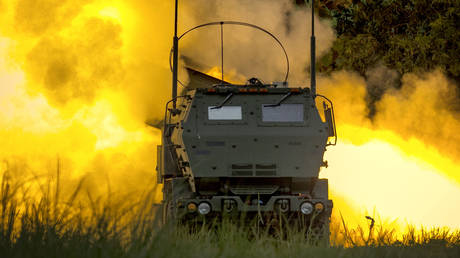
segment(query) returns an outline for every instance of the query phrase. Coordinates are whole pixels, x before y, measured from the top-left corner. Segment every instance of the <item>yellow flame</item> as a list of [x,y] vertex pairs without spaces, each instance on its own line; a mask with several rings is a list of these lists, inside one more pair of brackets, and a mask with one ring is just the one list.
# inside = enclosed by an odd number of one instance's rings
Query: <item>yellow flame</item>
[[[359,146],[342,141],[337,147],[328,149],[326,156],[330,161],[330,167],[321,173],[330,180],[330,187],[335,194],[343,197],[354,205],[356,214],[365,214],[372,215],[374,210],[385,220],[393,220],[398,219],[400,225],[406,223],[431,227],[447,226],[451,228],[460,228],[460,223],[457,219],[460,215],[460,210],[452,204],[460,201],[460,183],[450,179],[446,174],[455,174],[460,170],[460,166],[453,164],[450,170],[441,171],[423,159],[423,152],[427,157],[439,155],[434,150],[424,147],[422,143],[415,140],[405,141],[399,138],[390,132],[385,132],[370,130],[350,126],[346,129],[342,128],[341,132],[346,134],[345,130],[357,131],[361,134],[373,139]],[[354,223],[363,222],[364,217],[358,217],[354,214],[348,214],[347,215],[348,220]],[[411,153],[409,157],[396,143],[402,144],[406,149],[417,148],[417,152]],[[338,201],[335,207],[337,212],[347,210],[346,203]]]
[[[155,147],[160,141],[159,130],[146,127],[144,121],[149,118],[161,119],[164,106],[170,91],[170,76],[168,59],[172,32],[172,4],[164,1],[43,1],[40,11],[20,0],[4,2],[0,24],[0,160],[0,172],[7,171],[11,162],[24,162],[29,167],[24,173],[46,173],[52,170],[49,165],[59,156],[63,161],[63,174],[70,185],[83,176],[89,177],[87,188],[96,191],[108,180],[122,193],[151,187],[155,182]],[[425,81],[412,79],[414,86],[403,90],[406,95],[386,95],[379,104],[380,113],[373,122],[367,118],[366,91],[364,78],[343,71],[317,83],[335,103],[340,142],[338,146],[329,148],[326,154],[330,167],[320,173],[330,179],[330,189],[334,195],[336,211],[343,211],[351,220],[353,213],[359,215],[356,220],[362,220],[362,212],[375,210],[387,219],[431,226],[446,226],[458,228],[460,186],[458,141],[442,139],[442,143],[450,148],[450,156],[435,142],[443,135],[458,133],[459,124],[455,117],[447,111],[436,113],[437,105],[429,96],[436,96],[436,89],[448,89],[446,79],[437,73]],[[225,80],[235,83],[244,83],[245,79],[230,66],[225,73]],[[220,68],[214,66],[207,74],[221,79]],[[439,123],[436,115],[449,118],[446,123]],[[430,87],[434,82],[442,82],[445,87]],[[421,124],[416,131],[411,127],[415,121]],[[407,111],[395,115],[399,108]],[[422,102],[424,111],[418,113]],[[430,130],[426,136],[423,130]]]
[[216,66],[212,68],[207,72],[206,73],[206,74],[216,78],[221,78],[222,76],[222,74],[219,68],[219,67]]
[[107,17],[120,21],[121,23],[121,15],[119,9],[115,7],[111,6],[106,6],[108,7],[105,7],[98,12],[100,16]]
[[[243,84],[246,80],[243,75],[238,74],[238,72],[234,69],[229,69],[228,71],[224,70],[224,81],[234,84]],[[215,78],[220,79],[222,78],[222,75],[221,68],[214,66],[206,72],[206,74]]]
[[[113,190],[125,189],[124,193],[152,189],[155,182],[155,150],[159,140],[159,131],[148,127],[143,123],[146,118],[145,110],[133,105],[139,98],[130,92],[132,88],[147,93],[142,84],[133,80],[123,81],[127,78],[138,77],[148,73],[144,70],[126,68],[136,65],[130,57],[133,49],[138,49],[140,45],[132,46],[134,41],[131,30],[137,17],[131,13],[142,6],[121,1],[93,1],[89,4],[80,4],[75,1],[48,3],[41,5],[48,16],[31,17],[29,23],[14,19],[32,10],[33,6],[23,5],[22,1],[8,2],[8,15],[2,17],[2,24],[21,24],[17,31],[0,30],[0,136],[2,140],[0,147],[1,173],[6,173],[10,167],[20,163],[30,168],[33,174],[56,174],[54,164],[59,156],[63,168],[62,172],[70,186],[83,177],[87,178],[86,183],[88,190],[94,193],[104,191],[105,185],[110,183]],[[51,25],[47,18],[62,22]],[[39,23],[50,27],[36,27],[33,23]],[[144,96],[156,96],[150,92]],[[167,15],[159,12],[158,17]],[[37,33],[46,30],[46,34]],[[155,108],[156,101],[151,104]]]
[[354,224],[365,222],[364,215],[372,215],[374,211],[387,221],[398,220],[397,224],[411,223],[416,225],[433,226],[447,226],[453,229],[460,228],[458,221],[460,210],[451,204],[460,202],[460,166],[455,145],[448,141],[459,138],[456,132],[460,125],[459,121],[453,118],[455,114],[448,111],[449,107],[441,104],[446,102],[438,100],[453,87],[439,72],[428,73],[422,77],[407,76],[403,78],[403,88],[397,92],[389,90],[377,104],[377,113],[372,121],[367,117],[366,82],[360,77],[352,73],[338,72],[327,78],[320,79],[321,90],[334,101],[339,139],[338,146],[329,148],[325,155],[329,162],[329,168],[322,171],[321,175],[330,179],[330,188],[336,199],[335,212],[342,212],[348,220]]

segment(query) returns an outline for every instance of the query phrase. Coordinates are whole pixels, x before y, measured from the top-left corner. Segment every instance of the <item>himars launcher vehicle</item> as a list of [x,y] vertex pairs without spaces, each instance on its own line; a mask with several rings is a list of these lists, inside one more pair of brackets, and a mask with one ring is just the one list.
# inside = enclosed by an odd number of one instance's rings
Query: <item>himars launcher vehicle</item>
[[[200,25],[187,31],[178,38],[177,34],[177,0],[174,43],[172,51],[173,89],[173,98],[166,106],[162,136],[162,145],[158,146],[158,180],[164,184],[163,216],[164,220],[193,220],[202,221],[206,218],[251,214],[261,217],[261,221],[283,217],[290,221],[301,221],[301,224],[329,230],[329,222],[332,209],[332,202],[328,197],[328,180],[318,178],[320,167],[328,164],[322,160],[327,145],[335,145],[336,136],[332,103],[325,97],[316,94],[315,75],[315,40],[313,31],[311,38],[311,88],[297,88],[287,87],[287,74],[284,83],[263,84],[260,80],[251,77],[245,85],[236,85],[195,72],[200,76],[200,80],[195,87],[188,87],[182,92],[181,96],[177,96],[178,40],[195,29],[211,25],[222,26],[226,24],[248,26],[267,32],[271,36],[282,46],[274,36],[262,28],[250,24],[238,22],[217,22]],[[320,116],[316,103],[319,98],[323,98],[322,107],[324,115]]]

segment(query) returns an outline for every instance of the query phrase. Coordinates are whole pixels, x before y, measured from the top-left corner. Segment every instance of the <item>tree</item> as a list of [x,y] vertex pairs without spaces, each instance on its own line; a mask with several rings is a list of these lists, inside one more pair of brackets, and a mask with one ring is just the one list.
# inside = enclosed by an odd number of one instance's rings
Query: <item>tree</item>
[[367,69],[378,62],[383,61],[385,65],[397,71],[401,74],[410,72],[425,71],[440,68],[450,77],[460,82],[460,38],[459,20],[460,6],[460,1],[438,0],[433,1],[425,0],[410,0],[406,1],[386,0],[356,0],[352,1],[344,1],[340,4],[331,5],[328,1],[321,1],[323,9],[326,9],[333,22],[337,35],[337,39],[329,53],[320,60],[320,71],[328,73],[334,70],[347,69],[355,70],[365,77]]

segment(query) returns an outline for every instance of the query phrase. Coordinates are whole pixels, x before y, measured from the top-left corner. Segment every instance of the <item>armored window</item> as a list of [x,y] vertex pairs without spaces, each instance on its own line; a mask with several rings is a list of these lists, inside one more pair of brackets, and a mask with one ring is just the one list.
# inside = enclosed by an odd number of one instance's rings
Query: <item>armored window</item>
[[268,104],[262,104],[262,121],[265,122],[304,122],[304,104],[282,104],[275,106]]
[[242,120],[242,107],[240,106],[223,106],[219,108],[215,108],[215,106],[209,106],[208,109],[208,119],[211,120]]

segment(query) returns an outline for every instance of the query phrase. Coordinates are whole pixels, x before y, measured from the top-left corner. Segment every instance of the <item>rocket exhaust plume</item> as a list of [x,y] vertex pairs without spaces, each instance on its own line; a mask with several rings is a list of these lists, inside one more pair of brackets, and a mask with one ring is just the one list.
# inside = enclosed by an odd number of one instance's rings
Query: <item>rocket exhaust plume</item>
[[[56,159],[60,160],[63,195],[85,177],[83,188],[95,194],[105,194],[109,185],[113,193],[128,194],[151,190],[155,184],[156,145],[160,142],[160,130],[144,125],[145,120],[161,120],[165,103],[170,97],[171,76],[168,59],[171,46],[174,10],[174,1],[113,1],[97,0],[37,1],[0,1],[0,144],[0,173],[8,173],[14,166],[21,167],[12,177],[27,179],[42,178],[55,173]],[[318,76],[318,93],[331,96],[336,111],[337,129],[341,136],[338,146],[325,154],[330,166],[320,174],[330,179],[330,188],[335,197],[335,208],[349,218],[367,211],[377,210],[384,219],[434,226],[459,227],[460,210],[451,204],[460,202],[460,151],[458,147],[460,126],[458,102],[454,84],[437,70],[424,74],[404,74],[400,90],[391,86],[376,104],[375,115],[370,120],[365,88],[372,78],[378,81],[388,68],[376,67],[366,79],[351,72],[336,72],[327,77]],[[276,34],[286,47],[291,61],[290,85],[301,85],[308,75],[304,68],[309,65],[306,32],[311,33],[304,16],[311,17],[311,11],[295,7],[291,1],[211,1],[199,0],[183,2],[178,14],[181,19],[178,25],[179,32],[201,23],[219,20],[238,20],[256,24]],[[284,73],[284,58],[266,36],[248,29],[234,27],[225,30],[226,54],[225,60],[226,80],[232,70],[235,78],[258,77],[269,82],[282,80]],[[220,67],[218,27],[189,36],[180,46],[181,54],[204,65],[202,72],[207,72],[214,67]],[[329,21],[315,17],[318,58],[327,52],[335,37]],[[186,76],[179,65],[178,78]]]

